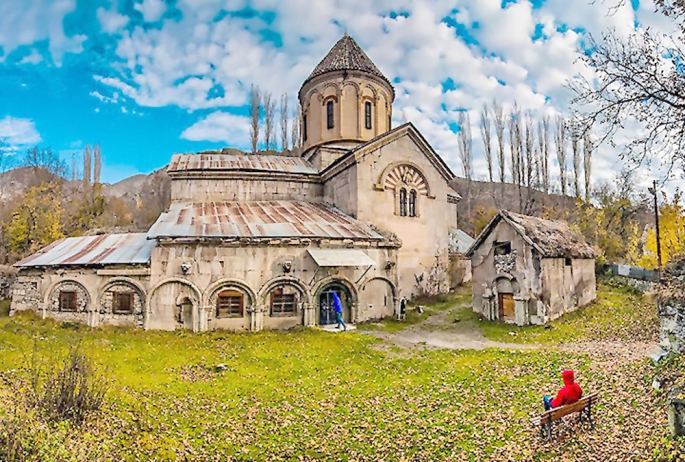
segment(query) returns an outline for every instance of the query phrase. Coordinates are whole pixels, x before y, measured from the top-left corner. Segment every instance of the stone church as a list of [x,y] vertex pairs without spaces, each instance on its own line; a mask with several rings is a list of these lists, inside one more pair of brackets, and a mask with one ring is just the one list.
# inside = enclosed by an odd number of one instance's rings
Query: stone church
[[209,153],[173,155],[167,170],[171,178],[171,204],[146,233],[102,235],[61,239],[14,265],[19,269],[10,311],[34,310],[46,317],[97,325],[134,325],[147,329],[185,329],[199,331],[216,328],[251,331],[331,324],[336,319],[331,307],[332,293],[338,293],[344,304],[344,319],[351,323],[395,315],[401,296],[413,297],[435,267],[448,265],[448,230],[456,227],[458,194],[447,185],[455,175],[411,123],[392,128],[393,86],[348,34],[344,35],[311,73],[299,91],[302,114],[302,156],[296,157]]

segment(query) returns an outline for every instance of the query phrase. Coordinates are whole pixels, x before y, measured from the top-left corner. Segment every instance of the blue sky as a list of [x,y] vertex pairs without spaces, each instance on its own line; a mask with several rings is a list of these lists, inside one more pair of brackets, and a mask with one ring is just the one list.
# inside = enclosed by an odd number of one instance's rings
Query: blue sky
[[[288,93],[290,109],[295,107],[299,85],[345,30],[351,34],[396,86],[395,124],[412,120],[458,173],[456,123],[459,111],[472,111],[476,177],[486,174],[476,123],[481,106],[495,99],[509,106],[515,101],[532,114],[567,112],[570,95],[564,85],[566,80],[582,72],[576,53],[588,33],[597,34],[611,27],[626,35],[640,24],[663,29],[667,25],[652,14],[652,4],[633,0],[612,15],[606,14],[612,0],[594,5],[588,1],[546,0],[352,0],[345,2],[305,0],[0,0],[0,136],[9,146],[6,151],[10,157],[35,144],[53,147],[67,162],[86,145],[100,144],[104,158],[103,180],[110,182],[165,166],[173,152],[190,152],[227,146],[249,148],[246,102],[250,85],[255,84],[277,96]],[[595,181],[609,179],[617,160],[615,151],[607,147],[596,156]]]

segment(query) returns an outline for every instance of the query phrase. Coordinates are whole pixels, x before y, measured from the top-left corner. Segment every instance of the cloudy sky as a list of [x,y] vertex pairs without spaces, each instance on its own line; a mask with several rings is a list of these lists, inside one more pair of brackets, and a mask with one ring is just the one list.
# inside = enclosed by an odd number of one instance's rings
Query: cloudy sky
[[[192,152],[229,146],[249,149],[247,97],[252,83],[277,95],[288,93],[292,109],[300,84],[346,30],[395,85],[394,125],[411,120],[459,175],[461,171],[457,151],[458,113],[464,109],[472,112],[476,178],[486,175],[477,120],[479,108],[495,99],[509,106],[515,101],[532,114],[567,112],[571,95],[565,84],[568,79],[585,71],[577,59],[589,33],[596,36],[611,28],[624,36],[643,26],[667,32],[670,24],[654,14],[651,0],[632,0],[608,15],[612,0],[406,0],[0,0],[0,135],[15,153],[35,144],[50,146],[68,161],[87,144],[101,144],[104,159],[103,180],[113,182],[135,173],[146,173],[165,165],[173,152]],[[620,167],[616,149],[602,147],[594,159],[593,182],[610,179]],[[644,169],[645,180],[652,174]]]

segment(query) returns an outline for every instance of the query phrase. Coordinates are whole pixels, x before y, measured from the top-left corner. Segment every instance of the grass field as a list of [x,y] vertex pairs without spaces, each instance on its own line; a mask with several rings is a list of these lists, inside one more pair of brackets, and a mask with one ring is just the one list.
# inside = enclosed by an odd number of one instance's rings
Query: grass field
[[[553,329],[519,329],[477,321],[463,306],[466,294],[457,294],[408,322],[416,324],[429,315],[447,311],[482,329],[487,338],[538,344],[541,348],[473,351],[427,349],[403,350],[391,345],[378,349],[381,340],[357,331],[337,334],[302,329],[286,332],[263,332],[259,334],[160,332],[112,328],[95,329],[24,316],[0,319],[0,417],[10,418],[18,400],[12,392],[34,356],[44,363],[57,363],[76,345],[88,354],[110,384],[104,410],[80,426],[42,423],[38,416],[24,438],[33,444],[32,460],[76,461],[87,460],[618,460],[672,460],[685,450],[685,444],[666,437],[665,395],[650,388],[656,369],[641,354],[630,354],[632,347],[655,339],[655,309],[628,291],[602,287],[597,304],[554,323]],[[540,396],[559,387],[559,370],[572,366],[586,391],[601,391],[595,431],[571,422],[560,427],[556,442],[542,442],[527,420],[540,409]],[[408,324],[388,322],[365,328],[399,330]],[[617,348],[602,348],[602,341],[623,342]],[[217,373],[216,365],[224,364],[228,369]]]

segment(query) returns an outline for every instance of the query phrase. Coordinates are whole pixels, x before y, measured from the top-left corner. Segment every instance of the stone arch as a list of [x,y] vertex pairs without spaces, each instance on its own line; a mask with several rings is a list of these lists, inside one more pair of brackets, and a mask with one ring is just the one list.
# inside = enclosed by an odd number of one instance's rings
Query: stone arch
[[350,86],[354,87],[358,95],[360,91],[360,85],[357,83],[351,80],[347,80],[341,83],[341,89],[344,89],[345,86]]
[[497,293],[507,293],[518,294],[520,291],[520,286],[518,282],[515,277],[507,273],[499,273],[493,280],[493,287]]
[[265,283],[259,290],[258,295],[259,300],[266,302],[266,298],[273,289],[283,285],[295,287],[302,294],[303,298],[302,302],[307,303],[309,302],[311,297],[307,286],[305,282],[297,278],[289,276],[280,276],[272,279]]
[[[181,327],[196,330],[200,329],[200,314],[202,298],[202,292],[190,281],[180,278],[169,278],[159,282],[150,290],[146,305],[145,327],[172,330]],[[160,305],[156,306],[158,296],[162,297]],[[187,316],[191,317],[192,325],[188,325]],[[168,293],[163,293],[163,288]],[[192,312],[187,313],[188,309]]]
[[246,304],[246,308],[257,303],[258,299],[257,295],[253,289],[245,282],[237,279],[221,279],[210,286],[205,291],[203,301],[204,306],[212,307],[215,302],[216,295],[223,290],[231,288],[237,288],[248,296],[248,303]]
[[[337,102],[337,98],[340,96],[341,92],[341,88],[338,84],[333,82],[328,82],[330,83],[325,84],[319,91],[324,100],[330,98],[331,96],[335,96]],[[334,90],[334,94],[332,95],[326,95],[327,90],[331,88],[335,89]]]
[[122,314],[127,315],[124,313],[114,313],[113,301],[113,297],[109,292],[113,293],[119,291],[117,289],[124,287],[134,294],[132,311],[128,316],[135,316],[136,320],[136,324],[140,327],[144,325],[146,301],[146,296],[145,291],[137,281],[122,277],[118,277],[107,281],[98,293],[98,297],[97,310],[99,310],[101,315],[109,315]]
[[391,288],[393,297],[396,298],[397,296],[397,289],[394,283],[388,278],[381,276],[375,276],[365,280],[361,285],[361,291],[365,290],[369,283],[370,283],[375,280],[381,280],[387,282],[390,287]]
[[359,294],[354,283],[345,278],[336,276],[328,276],[318,282],[314,291],[313,291],[317,314],[318,324],[330,324],[335,317],[330,304],[326,290],[336,285],[342,287],[349,299],[343,308],[343,317],[346,321],[355,322],[359,319]]
[[46,308],[47,306],[50,311],[59,311],[59,293],[66,288],[77,292],[77,312],[86,312],[92,303],[92,297],[89,291],[84,284],[74,279],[65,279],[53,283],[46,292],[44,300]]
[[362,300],[359,307],[359,316],[361,320],[378,319],[393,315],[395,312],[397,297],[396,287],[390,279],[382,276],[377,276],[369,278],[363,282],[360,289]]
[[366,84],[365,87],[366,88],[370,90],[371,90],[374,99],[375,101],[378,97],[378,89],[374,86],[370,84]]
[[119,285],[127,286],[138,294],[144,302],[146,299],[146,293],[142,286],[138,282],[128,278],[120,277],[116,277],[106,282],[103,286],[98,292],[98,301],[100,302],[107,291],[114,286]]
[[380,177],[379,185],[385,190],[396,190],[397,186],[406,182],[408,187],[416,189],[419,194],[430,198],[434,197],[431,193],[430,185],[425,175],[422,171],[419,166],[409,161],[403,161],[391,164],[385,168]]
[[335,276],[327,276],[321,280],[316,284],[315,288],[312,292],[313,296],[317,299],[325,287],[333,283],[338,283],[346,287],[350,293],[352,298],[352,302],[356,304],[359,302],[359,296],[358,291],[354,283],[348,279],[343,277]]

